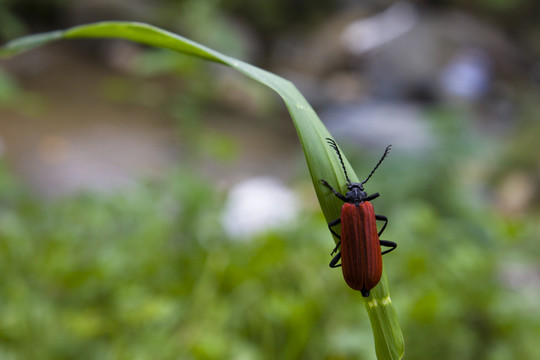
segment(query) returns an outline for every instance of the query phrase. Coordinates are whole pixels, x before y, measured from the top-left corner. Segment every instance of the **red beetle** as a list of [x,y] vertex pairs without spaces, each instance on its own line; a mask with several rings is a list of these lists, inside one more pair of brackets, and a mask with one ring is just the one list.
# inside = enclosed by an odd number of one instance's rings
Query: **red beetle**
[[[371,289],[379,283],[382,273],[382,255],[394,250],[397,246],[395,242],[378,239],[386,228],[388,221],[387,217],[382,215],[376,215],[370,201],[379,197],[379,193],[368,195],[364,190],[363,186],[370,178],[390,151],[391,145],[387,147],[382,157],[367,178],[361,183],[352,183],[349,178],[340,152],[334,140],[327,138],[327,142],[336,152],[338,156],[348,183],[347,187],[348,191],[345,195],[341,194],[324,180],[320,181],[326,186],[340,199],[345,202],[341,211],[341,217],[327,224],[330,230],[340,240],[332,252],[332,256],[341,244],[341,251],[336,254],[329,264],[332,268],[341,266],[344,278],[347,284],[353,289],[360,291],[364,297],[368,297]],[[376,220],[385,221],[382,229],[377,233]],[[341,223],[341,236],[331,228]],[[391,248],[381,253],[380,245]],[[341,264],[336,263],[341,259]]]

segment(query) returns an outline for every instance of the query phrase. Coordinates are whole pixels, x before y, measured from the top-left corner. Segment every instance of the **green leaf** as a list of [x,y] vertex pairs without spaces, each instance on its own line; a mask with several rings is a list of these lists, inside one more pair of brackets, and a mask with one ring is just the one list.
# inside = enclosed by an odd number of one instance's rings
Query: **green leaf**
[[[339,217],[342,204],[327,188],[322,185],[320,180],[324,179],[337,188],[345,189],[347,183],[336,154],[328,145],[325,139],[331,136],[309,104],[292,83],[274,74],[218,52],[178,35],[147,24],[130,22],[102,22],[93,24],[78,26],[65,30],[33,35],[20,38],[10,42],[0,49],[0,57],[11,56],[62,38],[121,38],[148,45],[165,48],[229,66],[272,89],[282,97],[290,113],[304,152],[315,190],[322,210],[328,222]],[[382,281],[371,292],[369,298],[362,298],[359,292],[359,299],[363,299],[373,328],[376,350],[378,359],[400,359],[404,353],[404,341],[395,310],[389,296],[387,279],[383,269]],[[345,166],[352,181],[359,181],[346,158],[344,157]]]

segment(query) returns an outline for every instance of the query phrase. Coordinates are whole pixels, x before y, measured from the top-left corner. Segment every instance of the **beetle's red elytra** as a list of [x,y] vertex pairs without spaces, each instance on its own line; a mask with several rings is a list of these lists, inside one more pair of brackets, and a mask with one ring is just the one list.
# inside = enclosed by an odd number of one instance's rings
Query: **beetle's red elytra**
[[[378,239],[386,227],[388,220],[385,216],[375,214],[373,206],[369,201],[379,197],[379,193],[368,195],[364,190],[363,185],[368,181],[390,151],[391,146],[387,147],[382,157],[367,178],[361,183],[352,183],[349,178],[340,152],[334,140],[327,138],[327,142],[336,152],[341,164],[348,184],[347,186],[348,192],[344,195],[337,191],[326,181],[321,179],[322,183],[332,191],[335,196],[345,202],[341,210],[341,217],[327,224],[331,233],[340,240],[332,252],[332,256],[336,251],[337,253],[328,265],[333,268],[341,266],[345,281],[352,289],[360,291],[364,297],[368,297],[371,290],[379,283],[382,273],[382,256],[398,247],[395,242]],[[385,221],[381,231],[377,231],[376,220]],[[332,228],[341,223],[341,235],[337,234]],[[381,253],[380,245],[391,248]],[[341,259],[341,264],[336,263]],[[337,250],[341,246],[340,252]]]
[[382,260],[380,244],[378,240],[374,209],[371,203],[366,201],[357,206],[353,204],[345,203],[342,208],[341,217],[341,239],[354,239],[357,241],[342,241],[341,246],[341,261],[344,279],[351,288],[360,291],[368,291],[377,285],[382,275]]

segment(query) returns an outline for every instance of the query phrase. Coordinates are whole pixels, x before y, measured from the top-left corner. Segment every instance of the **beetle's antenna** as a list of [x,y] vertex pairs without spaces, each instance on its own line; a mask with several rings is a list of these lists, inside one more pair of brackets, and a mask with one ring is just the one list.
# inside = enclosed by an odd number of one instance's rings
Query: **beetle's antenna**
[[348,176],[348,174],[345,167],[343,159],[336,143],[333,139],[329,138],[326,138],[327,142],[336,152],[338,156],[344,172],[346,179],[349,184],[351,184],[351,182]]
[[388,154],[391,148],[391,145],[388,145],[383,155],[377,164],[366,179],[360,184],[362,185],[366,183],[374,173],[379,166]]

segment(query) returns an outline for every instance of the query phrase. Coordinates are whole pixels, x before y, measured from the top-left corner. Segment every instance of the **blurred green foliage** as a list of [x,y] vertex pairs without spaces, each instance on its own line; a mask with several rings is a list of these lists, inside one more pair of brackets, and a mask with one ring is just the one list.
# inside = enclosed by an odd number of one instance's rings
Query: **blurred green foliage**
[[393,191],[391,198],[381,196],[379,211],[388,215],[393,222],[385,236],[399,242],[400,256],[386,262],[387,270],[394,282],[392,290],[406,339],[406,357],[417,359],[437,358],[442,359],[536,359],[540,354],[534,345],[540,333],[540,312],[535,308],[539,287],[527,289],[525,282],[517,282],[508,274],[513,263],[528,268],[532,277],[537,277],[538,237],[535,222],[537,215],[509,215],[495,211],[492,189],[488,188],[482,169],[501,167],[498,156],[503,149],[491,139],[472,127],[465,114],[445,111],[435,111],[432,116],[436,148],[410,159],[399,159],[400,155],[394,153],[385,166],[397,174],[377,178],[377,186],[388,186],[399,178],[398,191]]
[[17,85],[15,81],[5,72],[0,69],[0,106],[7,106],[15,102],[15,101],[19,95],[20,90]]
[[0,68],[0,109],[15,110],[22,114],[32,117],[40,113],[44,106],[44,101],[39,95],[23,90],[17,80],[7,72],[6,72]]
[[[189,169],[180,169],[161,181],[147,182],[114,194],[84,194],[47,203],[34,198],[2,168],[0,174],[0,353],[2,359],[316,359],[374,359],[371,329],[358,293],[347,288],[339,271],[328,269],[332,240],[318,209],[306,207],[300,217],[287,226],[244,242],[226,238],[219,220],[225,194],[215,189],[210,179],[201,178]],[[393,297],[405,335],[407,359],[535,359],[539,357],[540,315],[537,309],[537,290],[505,280],[504,273],[511,262],[533,266],[538,256],[533,222],[527,217],[506,217],[492,210],[487,199],[479,195],[474,179],[466,173],[467,165],[485,163],[489,142],[479,143],[477,134],[450,114],[434,113],[434,125],[440,140],[433,151],[412,156],[395,151],[367,188],[383,195],[374,202],[377,211],[391,219],[384,238],[399,242],[398,250],[384,257]],[[357,161],[369,167],[371,154]]]
[[223,197],[214,190],[211,183],[182,174],[171,175],[167,182],[143,184],[122,194],[96,196],[88,194],[52,203],[42,203],[30,197],[2,171],[2,206],[0,212],[0,269],[3,279],[0,289],[0,357],[4,359],[61,359],[76,358],[89,359],[176,358],[190,359],[255,358],[315,358],[324,342],[325,333],[320,328],[338,326],[331,312],[324,312],[332,298],[347,297],[347,293],[321,301],[320,294],[326,292],[327,284],[334,284],[329,289],[338,291],[342,284],[331,280],[333,274],[322,266],[311,267],[319,262],[326,263],[329,243],[321,215],[307,217],[312,229],[314,220],[320,231],[307,233],[300,230],[308,224],[301,220],[302,227],[275,232],[246,243],[230,242],[223,234],[218,216]]

